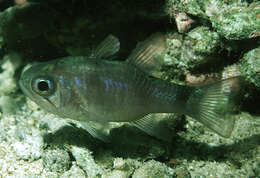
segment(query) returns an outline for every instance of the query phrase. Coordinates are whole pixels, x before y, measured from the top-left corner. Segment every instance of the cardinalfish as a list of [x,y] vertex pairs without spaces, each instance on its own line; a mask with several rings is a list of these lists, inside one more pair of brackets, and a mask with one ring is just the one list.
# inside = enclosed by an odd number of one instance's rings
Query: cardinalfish
[[19,83],[22,90],[27,96],[42,108],[49,112],[57,115],[63,118],[68,118],[79,121],[86,130],[93,136],[103,141],[109,141],[109,136],[96,126],[104,126],[111,122],[126,122],[131,123],[148,134],[163,140],[167,140],[168,136],[162,127],[154,125],[154,114],[159,113],[179,113],[192,117],[220,135],[227,138],[231,135],[234,125],[234,117],[230,117],[235,97],[240,89],[241,78],[237,77],[219,81],[215,83],[198,86],[187,86],[175,84],[161,79],[156,76],[154,71],[159,70],[162,65],[160,56],[165,52],[166,46],[166,40],[163,34],[159,33],[153,35],[145,41],[139,43],[127,59],[123,62],[108,60],[120,50],[120,43],[118,39],[111,34],[88,56],[66,57],[47,62],[36,64],[23,72]]

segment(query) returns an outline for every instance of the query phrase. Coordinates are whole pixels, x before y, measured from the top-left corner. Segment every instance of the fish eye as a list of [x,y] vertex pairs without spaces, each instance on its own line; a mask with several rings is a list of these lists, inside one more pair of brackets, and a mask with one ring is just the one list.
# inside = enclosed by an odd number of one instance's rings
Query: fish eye
[[34,79],[32,82],[32,88],[35,92],[39,94],[39,95],[48,96],[52,95],[55,91],[56,86],[55,86],[54,82],[51,78],[47,77],[41,77]]

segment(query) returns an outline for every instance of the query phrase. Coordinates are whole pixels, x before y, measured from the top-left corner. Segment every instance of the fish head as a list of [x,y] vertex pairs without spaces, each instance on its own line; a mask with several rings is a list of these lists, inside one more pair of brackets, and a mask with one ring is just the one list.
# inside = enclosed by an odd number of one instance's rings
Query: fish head
[[29,68],[22,72],[19,82],[20,87],[24,93],[26,95],[33,101],[41,107],[47,111],[60,116],[64,117],[64,110],[69,109],[65,105],[69,102],[70,96],[70,85],[67,78],[65,73],[57,73],[57,71],[63,71],[58,69],[59,67],[56,62],[47,62],[33,65]]

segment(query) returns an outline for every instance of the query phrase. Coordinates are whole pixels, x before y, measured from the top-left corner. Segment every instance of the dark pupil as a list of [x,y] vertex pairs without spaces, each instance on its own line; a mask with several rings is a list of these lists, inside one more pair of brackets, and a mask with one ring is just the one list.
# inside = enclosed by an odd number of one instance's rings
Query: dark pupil
[[37,86],[39,91],[48,91],[50,89],[49,86],[48,82],[44,81],[40,81]]

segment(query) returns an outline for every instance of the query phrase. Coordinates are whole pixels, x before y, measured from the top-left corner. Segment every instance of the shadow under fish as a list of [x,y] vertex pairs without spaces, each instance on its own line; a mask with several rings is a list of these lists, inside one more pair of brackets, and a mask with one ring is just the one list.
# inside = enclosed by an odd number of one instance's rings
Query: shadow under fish
[[119,40],[110,34],[89,56],[72,56],[34,65],[22,73],[19,83],[22,90],[27,96],[45,110],[61,117],[80,121],[82,127],[86,130],[93,136],[105,142],[109,142],[109,129],[112,122],[127,122],[137,127],[150,135],[169,142],[172,134],[165,124],[158,124],[156,114],[161,113],[166,113],[167,118],[171,118],[173,113],[185,114],[195,119],[225,138],[231,135],[234,125],[234,117],[229,117],[234,108],[235,100],[241,88],[241,78],[237,77],[219,81],[215,83],[198,86],[184,86],[165,81],[156,77],[163,64],[161,56],[165,53],[166,44],[164,35],[160,33],[156,33],[146,40],[138,44],[125,62],[106,60],[118,52],[120,48]]

